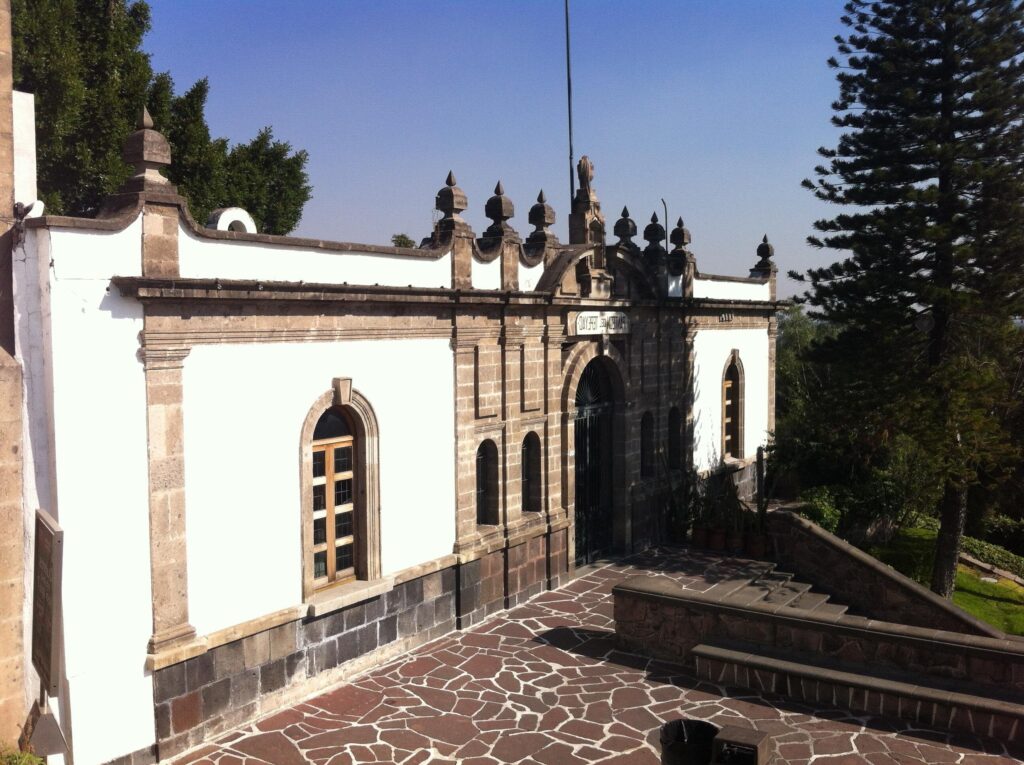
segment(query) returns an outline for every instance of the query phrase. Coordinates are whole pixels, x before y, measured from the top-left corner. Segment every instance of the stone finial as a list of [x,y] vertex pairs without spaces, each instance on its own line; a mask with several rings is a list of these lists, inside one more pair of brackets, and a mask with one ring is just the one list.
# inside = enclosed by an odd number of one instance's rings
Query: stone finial
[[580,158],[576,168],[579,184],[573,199],[569,220],[570,244],[588,244],[603,247],[605,222],[600,203],[592,185],[594,174],[594,163],[585,155]]
[[435,202],[436,209],[442,213],[442,220],[460,219],[460,213],[467,209],[468,203],[465,193],[456,185],[456,180],[453,172],[449,171],[446,181],[446,186],[437,192]]
[[529,223],[535,227],[535,232],[540,232],[554,224],[556,220],[555,212],[551,206],[547,203],[543,190],[541,190],[537,198],[537,203],[530,208],[528,219]]
[[766,233],[756,251],[759,260],[752,270],[757,271],[768,272],[778,270],[771,259],[774,255],[774,246],[769,243]]
[[685,252],[692,240],[690,232],[684,225],[683,220],[680,216],[675,227],[670,234],[670,242],[674,245],[673,252]]
[[643,234],[644,240],[648,242],[650,246],[656,246],[660,247],[665,238],[666,233],[664,227],[660,224],[656,212],[651,215],[650,223],[645,228]]
[[123,160],[135,169],[133,176],[127,181],[122,191],[137,192],[152,190],[169,191],[176,194],[174,186],[160,172],[160,168],[171,165],[171,152],[169,144],[165,137],[153,128],[153,121],[147,109],[143,107],[140,113],[136,131],[129,135],[125,142],[122,153]]
[[619,245],[631,249],[635,249],[635,246],[631,240],[637,234],[637,227],[635,223],[631,218],[627,207],[624,206],[620,217],[616,222],[613,229],[613,233],[619,238]]
[[485,215],[493,221],[492,226],[488,228],[488,232],[496,228],[500,231],[507,220],[514,216],[514,206],[511,200],[504,195],[504,190],[501,182],[499,180],[494,190],[494,195],[488,199],[485,205]]

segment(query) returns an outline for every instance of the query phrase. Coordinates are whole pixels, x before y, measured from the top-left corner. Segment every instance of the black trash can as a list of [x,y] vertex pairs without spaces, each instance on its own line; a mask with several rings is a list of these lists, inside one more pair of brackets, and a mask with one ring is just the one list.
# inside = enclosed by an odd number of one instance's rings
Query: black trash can
[[704,720],[688,719],[680,719],[667,722],[661,728],[660,738],[662,749],[662,765],[709,765],[712,755],[712,743],[719,730],[718,726]]

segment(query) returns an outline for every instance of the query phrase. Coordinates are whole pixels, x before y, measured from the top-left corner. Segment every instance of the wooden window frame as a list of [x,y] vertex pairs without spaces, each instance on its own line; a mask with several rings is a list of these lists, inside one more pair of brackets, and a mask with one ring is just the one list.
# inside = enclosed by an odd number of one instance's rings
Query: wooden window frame
[[[331,389],[321,394],[308,411],[301,430],[299,443],[301,556],[302,588],[303,601],[308,601],[316,594],[337,587],[341,592],[354,583],[362,587],[364,582],[379,580],[381,575],[380,540],[379,429],[375,412],[367,399],[345,378],[335,378]],[[325,549],[314,544],[313,477],[314,429],[321,416],[334,406],[344,413],[351,428],[353,443],[353,528],[354,544],[353,551],[354,575],[341,581],[325,581],[314,576],[313,548]]]
[[[324,476],[311,476],[313,488],[314,504],[312,516],[314,526],[313,543],[310,552],[315,557],[319,553],[326,553],[326,572],[324,577],[317,577],[314,564],[314,587],[318,589],[355,580],[361,567],[360,519],[356,504],[359,491],[356,452],[357,443],[353,435],[327,439],[314,440],[312,444],[313,465],[319,452],[324,454]],[[346,545],[351,545],[352,565],[342,570],[337,570],[337,550]],[[338,516],[351,512],[352,527],[351,533],[341,538],[337,536]],[[350,481],[350,492],[347,503],[337,504],[337,481]],[[349,449],[349,470],[336,471],[337,453],[342,449]],[[325,520],[325,541],[320,543],[315,542],[315,523],[321,519]],[[324,509],[317,509],[315,505],[316,486],[324,486]],[[348,421],[348,415],[342,409],[339,413]],[[354,431],[352,424],[348,423],[349,429]]]
[[722,460],[742,460],[744,456],[744,413],[745,409],[744,392],[744,369],[737,350],[733,348],[724,367],[722,377],[722,388],[721,447]]

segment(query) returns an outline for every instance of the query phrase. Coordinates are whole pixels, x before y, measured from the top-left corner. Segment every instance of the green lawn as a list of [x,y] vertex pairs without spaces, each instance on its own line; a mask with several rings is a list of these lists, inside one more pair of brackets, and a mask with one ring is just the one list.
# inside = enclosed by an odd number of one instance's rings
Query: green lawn
[[[1024,589],[1006,579],[993,583],[982,581],[978,574],[962,566],[958,570],[953,601],[956,605],[980,619],[1009,634],[1024,635]],[[925,529],[903,529],[887,545],[872,548],[868,552],[897,570],[927,587],[929,585],[937,531]]]

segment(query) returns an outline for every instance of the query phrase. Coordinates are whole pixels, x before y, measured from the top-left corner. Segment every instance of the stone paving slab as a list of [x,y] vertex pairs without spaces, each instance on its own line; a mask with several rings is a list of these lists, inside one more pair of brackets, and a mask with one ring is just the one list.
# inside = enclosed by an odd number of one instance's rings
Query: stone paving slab
[[1000,743],[913,727],[909,723],[794,703],[775,696],[701,682],[684,669],[615,649],[610,588],[630,575],[668,576],[687,588],[703,592],[747,567],[750,562],[683,550],[658,551],[590,568],[572,583],[541,595],[466,632],[453,633],[340,687],[226,735],[176,761],[201,765],[351,765],[365,763],[496,765],[503,763],[530,765],[656,765],[660,763],[659,728],[663,722],[683,716],[709,720],[719,725],[754,727],[773,736],[778,765],[895,765],[957,763],[964,765],[1006,765],[1017,762]]

